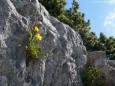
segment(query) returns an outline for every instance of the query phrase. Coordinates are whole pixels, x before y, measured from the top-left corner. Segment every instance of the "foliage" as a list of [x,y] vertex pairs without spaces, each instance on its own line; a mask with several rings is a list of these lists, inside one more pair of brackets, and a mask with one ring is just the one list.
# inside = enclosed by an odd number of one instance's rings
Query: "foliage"
[[109,58],[113,60],[115,60],[115,38],[111,37],[107,38],[105,45],[106,47],[106,53]]
[[30,29],[28,32],[28,43],[26,47],[26,52],[27,58],[32,59],[37,58],[35,59],[39,59],[41,57],[42,53],[41,48],[39,44],[39,43],[42,39],[42,37],[39,33],[39,29],[36,25],[35,28]]
[[105,81],[107,81],[106,78],[106,77],[101,68],[97,66],[93,66],[91,67],[90,67],[81,73],[81,76],[84,86],[107,86],[107,82]]

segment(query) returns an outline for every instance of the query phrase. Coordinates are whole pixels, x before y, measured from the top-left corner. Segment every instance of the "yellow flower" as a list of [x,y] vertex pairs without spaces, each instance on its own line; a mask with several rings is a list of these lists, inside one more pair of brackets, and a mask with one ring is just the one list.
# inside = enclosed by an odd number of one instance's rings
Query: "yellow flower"
[[39,31],[38,27],[36,25],[34,30],[37,32]]
[[38,34],[34,37],[36,37],[36,40],[41,41],[42,40],[42,36],[39,34]]

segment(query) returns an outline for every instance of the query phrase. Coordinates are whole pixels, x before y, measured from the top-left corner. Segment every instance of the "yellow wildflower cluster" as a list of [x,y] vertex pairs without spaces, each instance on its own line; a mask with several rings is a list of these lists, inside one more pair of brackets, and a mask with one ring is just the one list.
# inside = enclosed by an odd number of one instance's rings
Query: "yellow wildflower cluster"
[[39,34],[36,35],[36,40],[41,41],[42,40],[42,36]]
[[35,31],[38,32],[39,30],[37,26],[35,26]]
[[28,33],[28,37],[29,41],[28,39],[28,45],[26,47],[26,53],[29,59],[30,58],[40,58],[42,54],[41,48],[39,44],[37,43],[42,40],[42,36],[40,35],[40,31],[38,27],[36,25],[35,27],[29,30]]
[[42,40],[42,36],[37,32],[39,32],[39,29],[36,25],[34,30],[38,33],[36,34],[35,36],[37,41],[41,41]]

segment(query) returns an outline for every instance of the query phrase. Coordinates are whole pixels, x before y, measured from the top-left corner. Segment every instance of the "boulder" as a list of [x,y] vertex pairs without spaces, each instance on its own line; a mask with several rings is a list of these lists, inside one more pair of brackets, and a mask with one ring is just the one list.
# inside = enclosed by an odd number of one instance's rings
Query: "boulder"
[[95,51],[91,52],[88,52],[87,58],[88,56],[87,61],[87,66],[97,65],[104,66],[105,66],[107,62],[106,61],[106,53],[101,51]]

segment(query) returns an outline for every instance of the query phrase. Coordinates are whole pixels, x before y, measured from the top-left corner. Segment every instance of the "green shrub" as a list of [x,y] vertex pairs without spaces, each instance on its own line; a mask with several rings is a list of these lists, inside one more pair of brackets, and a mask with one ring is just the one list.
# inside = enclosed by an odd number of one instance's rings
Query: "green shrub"
[[106,80],[107,82],[106,77],[104,73],[100,67],[96,66],[93,66],[86,69],[86,70],[81,73],[81,76],[83,83],[84,86],[107,86],[107,84]]

